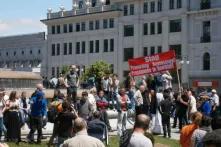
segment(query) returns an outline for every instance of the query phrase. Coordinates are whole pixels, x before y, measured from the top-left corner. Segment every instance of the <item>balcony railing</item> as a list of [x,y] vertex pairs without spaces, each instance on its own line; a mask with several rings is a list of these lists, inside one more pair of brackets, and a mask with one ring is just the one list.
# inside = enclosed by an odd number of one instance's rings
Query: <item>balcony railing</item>
[[74,10],[67,11],[61,12],[63,11],[52,13],[48,13],[47,16],[48,14],[48,19],[51,19],[63,17],[68,17],[78,15],[80,15],[94,13],[109,11],[119,10],[117,5],[103,5],[105,6],[100,6],[85,8],[78,9]]
[[201,10],[208,9],[212,8],[211,7],[211,2],[208,0],[205,2],[201,2]]
[[206,43],[211,42],[211,36],[209,35],[203,35],[201,38],[201,43]]

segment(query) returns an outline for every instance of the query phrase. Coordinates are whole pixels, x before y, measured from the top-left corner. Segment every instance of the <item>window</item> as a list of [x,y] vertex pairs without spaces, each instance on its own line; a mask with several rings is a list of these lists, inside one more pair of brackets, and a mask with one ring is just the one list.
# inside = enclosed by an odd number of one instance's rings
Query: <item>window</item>
[[108,52],[108,39],[104,39],[104,52]]
[[182,0],[177,0],[177,6],[178,10],[180,8],[182,8]]
[[155,53],[155,47],[153,45],[150,49],[150,55],[154,55]]
[[41,54],[41,50],[39,48],[38,53],[39,54]]
[[58,66],[57,69],[57,77],[59,77],[60,71]]
[[148,56],[148,47],[144,47],[143,50],[143,56]]
[[95,23],[95,28],[97,31],[100,27],[100,23],[99,20],[96,20]]
[[60,44],[57,44],[57,55],[60,55]]
[[69,55],[73,54],[72,53],[72,43],[69,43]]
[[211,41],[210,29],[211,25],[210,21],[204,21],[203,24],[203,36],[201,38],[201,43],[206,43]]
[[202,11],[204,9],[210,9],[211,7],[211,0],[201,0],[201,7]]
[[124,48],[124,58],[123,56],[124,61],[128,61],[128,60],[133,58],[134,56],[134,49],[132,48]]
[[57,25],[57,34],[60,34],[60,25]]
[[95,22],[91,21],[89,23],[89,30],[94,30],[94,23]]
[[109,20],[105,19],[103,21],[103,28],[106,29],[108,28],[108,21]]
[[204,52],[203,59],[203,70],[210,70],[210,55],[207,51],[205,54]]
[[158,12],[162,11],[162,0],[158,0],[158,7],[157,5],[158,9],[157,8]]
[[76,32],[80,32],[80,24],[78,23],[76,23]]
[[91,6],[94,7],[96,6],[97,0],[91,0]]
[[95,47],[96,45],[95,50],[96,51],[94,52],[99,53],[100,47],[99,40],[96,40]]
[[63,47],[64,51],[63,49],[63,55],[67,55],[67,43],[64,43],[63,45],[64,49]]
[[174,9],[174,0],[169,0],[169,7],[170,9]]
[[151,4],[151,8],[150,12],[152,13],[155,12],[155,1],[153,1],[149,4]]
[[160,34],[162,33],[162,22],[158,22],[157,25],[158,26],[157,30],[158,28],[157,33]]
[[81,31],[85,31],[86,30],[86,26],[85,22],[82,22],[81,25]]
[[16,52],[14,52],[14,56],[16,56]]
[[155,23],[153,21],[150,25],[150,30],[151,28],[150,33],[151,35],[155,34]]
[[110,0],[106,0],[105,6],[106,5],[110,5]]
[[114,73],[114,65],[112,63],[109,68],[110,68],[110,72],[113,73]]
[[82,41],[81,43],[82,47],[81,45],[82,48],[81,53],[84,54],[85,54],[86,50],[86,45],[85,41]]
[[84,4],[85,3],[81,0],[81,2],[80,0],[78,4],[79,8],[79,9],[83,8]]
[[158,46],[158,53],[162,53],[162,46]]
[[181,49],[181,45],[179,44],[177,45],[170,45],[170,50],[174,50],[176,55],[177,60],[178,59],[181,59],[182,58]]
[[170,30],[171,34],[173,32],[181,32],[181,19],[176,19],[178,20],[170,20]]
[[130,15],[134,15],[134,4],[130,4]]
[[8,54],[10,53],[6,52],[6,56],[10,55]]
[[56,76],[55,75],[55,69],[56,68],[52,67],[52,77]]
[[64,24],[63,27],[63,32],[66,33],[67,33],[67,24]]
[[144,23],[143,26],[143,35],[148,35],[148,23]]
[[130,36],[134,36],[134,26],[132,25],[124,25],[124,36],[126,37]]
[[55,34],[55,26],[52,26],[52,34]]
[[143,13],[146,14],[148,13],[148,2],[144,2],[143,9]]
[[24,51],[22,51],[21,54],[24,55]]
[[73,32],[73,24],[69,24],[69,31],[70,33]]
[[124,16],[127,16],[128,14],[128,6],[126,5],[124,5]]
[[76,54],[80,54],[80,42],[76,42]]
[[90,41],[89,44],[89,53],[93,53],[94,51],[94,41]]
[[31,49],[30,52],[31,56],[33,52],[32,51]]
[[51,53],[52,56],[55,56],[55,44],[52,44]]
[[110,52],[113,52],[114,50],[114,39],[110,39]]
[[110,18],[109,21],[109,28],[114,28],[114,18]]

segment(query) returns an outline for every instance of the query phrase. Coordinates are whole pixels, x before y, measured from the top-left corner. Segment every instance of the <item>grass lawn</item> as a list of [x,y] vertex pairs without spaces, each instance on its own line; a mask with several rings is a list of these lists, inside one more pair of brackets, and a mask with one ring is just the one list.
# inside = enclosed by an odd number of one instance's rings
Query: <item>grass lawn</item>
[[[179,142],[176,140],[165,138],[157,136],[154,136],[155,140],[155,147],[162,147],[161,145],[170,147],[179,147]],[[16,144],[12,143],[8,143],[9,147],[43,147],[47,147],[46,142],[44,142],[40,145],[35,144],[31,145],[33,144],[24,143],[20,143],[20,145],[18,146]],[[119,147],[119,138],[116,136],[112,137],[110,137],[109,146],[112,147]],[[160,145],[158,144],[162,144]]]

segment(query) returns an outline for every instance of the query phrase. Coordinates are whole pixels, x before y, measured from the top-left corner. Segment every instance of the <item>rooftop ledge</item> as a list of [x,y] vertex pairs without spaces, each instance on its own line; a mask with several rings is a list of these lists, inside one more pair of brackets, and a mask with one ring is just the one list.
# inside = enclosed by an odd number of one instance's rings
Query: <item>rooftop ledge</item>
[[54,19],[62,18],[67,17],[71,17],[75,16],[84,15],[96,13],[100,13],[104,12],[115,11],[120,10],[117,5],[102,5],[104,6],[89,7],[87,8],[75,9],[68,11],[61,11],[53,13],[47,13],[47,20]]

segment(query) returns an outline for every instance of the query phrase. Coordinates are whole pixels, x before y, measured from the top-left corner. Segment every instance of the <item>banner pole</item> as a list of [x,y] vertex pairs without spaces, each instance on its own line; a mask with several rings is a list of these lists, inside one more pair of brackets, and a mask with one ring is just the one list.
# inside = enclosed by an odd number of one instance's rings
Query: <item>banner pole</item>
[[178,88],[180,94],[181,92],[181,85],[179,73],[177,66],[176,67],[177,74],[178,84]]

